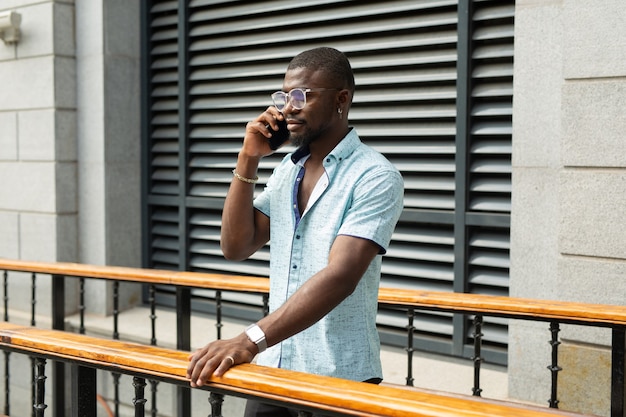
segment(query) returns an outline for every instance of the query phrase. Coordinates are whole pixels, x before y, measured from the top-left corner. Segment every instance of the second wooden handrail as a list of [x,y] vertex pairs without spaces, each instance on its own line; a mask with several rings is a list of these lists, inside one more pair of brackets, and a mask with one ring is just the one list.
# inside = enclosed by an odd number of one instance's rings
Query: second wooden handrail
[[[419,390],[376,385],[247,364],[232,367],[223,377],[210,379],[207,388],[243,396],[251,396],[263,399],[285,401],[295,407],[312,408],[358,416],[455,417],[493,417],[500,416],[523,417],[574,416],[580,415],[549,409],[536,409],[513,403],[486,401],[473,397],[450,396]],[[0,346],[14,350],[58,360],[73,362],[92,367],[156,378],[187,382],[185,375],[189,353],[159,347],[99,338],[73,333],[22,326],[0,321]]]
[[[476,294],[413,290],[381,287],[379,291],[379,304],[410,306],[418,308],[464,313],[478,313],[488,315],[548,321],[552,320],[570,323],[609,327],[614,326],[626,326],[626,306],[622,306],[496,296]],[[183,272],[125,267],[88,265],[84,264],[35,262],[4,259],[0,258],[0,270],[31,272],[55,275],[119,280],[153,284],[161,284],[219,290],[258,293],[267,293],[269,289],[268,278],[192,272]]]

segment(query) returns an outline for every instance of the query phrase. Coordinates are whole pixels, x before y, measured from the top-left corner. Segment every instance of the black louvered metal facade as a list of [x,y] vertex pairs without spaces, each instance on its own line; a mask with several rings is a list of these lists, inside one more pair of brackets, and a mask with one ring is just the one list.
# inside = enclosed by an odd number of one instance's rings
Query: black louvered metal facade
[[[268,94],[281,88],[283,74],[290,59],[303,50],[317,46],[333,46],[345,52],[353,63],[357,86],[350,118],[363,141],[386,155],[402,172],[405,182],[404,210],[383,263],[382,285],[403,288],[508,295],[511,187],[511,149],[514,0],[299,1],[145,0],[144,5],[144,251],[145,267],[268,276],[269,246],[244,262],[225,262],[219,247],[221,210],[247,122],[272,103]],[[459,356],[471,356],[468,350],[471,330],[468,317],[422,312],[417,316],[416,348]],[[499,363],[506,362],[507,323],[491,318],[483,326],[486,359]],[[406,312],[382,309],[378,317],[384,341],[405,345]],[[263,160],[258,173],[263,184],[285,151]],[[258,298],[230,296],[233,302],[259,304]]]

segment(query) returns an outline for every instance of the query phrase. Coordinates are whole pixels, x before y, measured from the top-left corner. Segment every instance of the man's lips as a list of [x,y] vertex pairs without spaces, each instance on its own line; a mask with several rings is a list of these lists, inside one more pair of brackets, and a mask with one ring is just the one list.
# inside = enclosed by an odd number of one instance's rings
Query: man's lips
[[298,120],[292,119],[287,119],[287,122],[288,128],[290,131],[296,129],[298,129],[303,123],[303,122]]

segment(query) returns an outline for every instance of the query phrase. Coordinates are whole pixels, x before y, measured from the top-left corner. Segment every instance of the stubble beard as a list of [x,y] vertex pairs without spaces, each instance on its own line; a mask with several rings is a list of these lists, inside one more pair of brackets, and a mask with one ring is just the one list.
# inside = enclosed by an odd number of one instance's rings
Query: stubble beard
[[320,137],[320,131],[314,132],[308,130],[300,134],[291,133],[289,139],[291,144],[299,148],[310,145],[312,143]]

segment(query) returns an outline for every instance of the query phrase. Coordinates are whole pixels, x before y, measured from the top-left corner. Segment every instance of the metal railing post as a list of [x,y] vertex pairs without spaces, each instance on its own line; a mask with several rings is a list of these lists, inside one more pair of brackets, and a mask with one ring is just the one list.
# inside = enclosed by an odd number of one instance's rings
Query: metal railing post
[[624,406],[626,394],[625,387],[626,359],[625,361],[626,349],[626,339],[625,328],[620,326],[612,328],[612,363],[611,367],[612,371],[611,380],[611,406],[610,417],[624,417]]
[[[65,363],[58,361],[52,361],[52,413],[54,417],[63,417],[67,416],[66,403],[66,395],[70,394],[65,388],[65,368]],[[61,275],[53,275],[51,284],[52,290],[52,328],[55,330],[65,330],[65,277]]]
[[76,417],[97,416],[97,392],[96,369],[74,364],[70,365],[71,371],[72,386],[71,393],[71,416]]
[[[176,291],[177,341],[177,349],[189,351],[191,348],[190,344],[191,324],[191,290],[187,288],[178,287]],[[177,386],[177,416],[182,417],[191,417],[191,390],[187,387]]]

